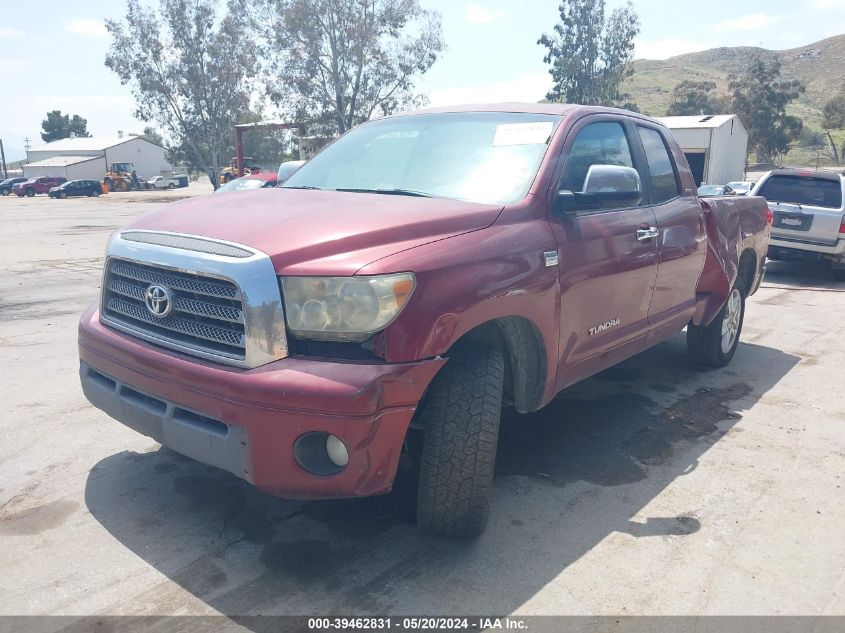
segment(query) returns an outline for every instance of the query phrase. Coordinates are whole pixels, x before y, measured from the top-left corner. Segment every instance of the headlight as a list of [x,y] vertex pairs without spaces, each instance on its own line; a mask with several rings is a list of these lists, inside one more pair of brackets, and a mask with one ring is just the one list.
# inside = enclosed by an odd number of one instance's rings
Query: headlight
[[398,315],[410,296],[415,286],[415,278],[410,272],[390,275],[367,277],[280,277],[288,327],[294,336],[301,338],[342,341],[363,341],[384,328]]

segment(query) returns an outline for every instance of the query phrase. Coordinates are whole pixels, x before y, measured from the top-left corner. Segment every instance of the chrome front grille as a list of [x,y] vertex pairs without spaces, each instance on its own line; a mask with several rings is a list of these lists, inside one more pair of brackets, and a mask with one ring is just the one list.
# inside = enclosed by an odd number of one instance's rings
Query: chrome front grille
[[[108,262],[104,283],[102,316],[108,321],[120,324],[127,330],[178,347],[241,361],[246,357],[246,334],[243,303],[240,290],[233,282],[196,273],[188,273],[135,262],[112,258]],[[147,290],[153,284],[162,286],[170,290],[172,307],[166,316],[157,316],[148,309],[145,298]]]
[[[268,255],[245,245],[194,235],[152,231],[127,230],[114,235],[109,244],[103,280],[100,314],[102,324],[150,343],[213,361],[245,368],[254,368],[286,357],[288,353],[283,306],[275,268]],[[168,309],[157,313],[158,300],[147,292],[166,295]]]

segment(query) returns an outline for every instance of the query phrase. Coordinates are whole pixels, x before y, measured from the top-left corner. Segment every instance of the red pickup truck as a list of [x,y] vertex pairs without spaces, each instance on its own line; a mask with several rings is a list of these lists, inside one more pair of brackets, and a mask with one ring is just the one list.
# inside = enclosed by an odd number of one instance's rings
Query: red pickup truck
[[469,538],[482,532],[487,518],[502,405],[527,413],[541,409],[563,389],[686,329],[692,357],[716,367],[728,363],[736,351],[747,297],[756,291],[763,273],[771,215],[762,197],[699,198],[686,160],[667,129],[651,118],[615,109],[554,104],[509,104],[437,109],[384,118],[358,126],[309,161],[280,188],[185,200],[150,212],[115,234],[109,243],[100,300],[82,315],[79,331],[80,376],[87,399],[120,422],[191,458],[229,471],[269,493],[290,498],[332,498],[379,494],[390,491],[400,458],[418,466],[418,524],[436,533]]

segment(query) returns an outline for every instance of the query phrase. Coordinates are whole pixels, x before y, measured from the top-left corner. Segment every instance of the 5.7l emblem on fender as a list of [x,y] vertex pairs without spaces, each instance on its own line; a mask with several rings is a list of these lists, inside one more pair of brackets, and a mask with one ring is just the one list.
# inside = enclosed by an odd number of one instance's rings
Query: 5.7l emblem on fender
[[617,317],[616,319],[611,320],[595,326],[589,327],[589,335],[591,336],[616,326],[620,325],[620,321]]
[[164,286],[153,284],[146,289],[145,296],[145,304],[149,312],[156,317],[163,318],[167,316],[172,311],[172,299],[170,290]]

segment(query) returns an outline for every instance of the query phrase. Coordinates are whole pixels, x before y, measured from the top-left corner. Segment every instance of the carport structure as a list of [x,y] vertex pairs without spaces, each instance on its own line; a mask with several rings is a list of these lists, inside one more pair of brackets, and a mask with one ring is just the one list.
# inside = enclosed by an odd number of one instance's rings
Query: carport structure
[[684,152],[698,186],[705,184],[723,184],[744,179],[748,140],[748,134],[736,114],[722,114],[720,115],[705,115],[660,117],[660,121],[669,128]]

